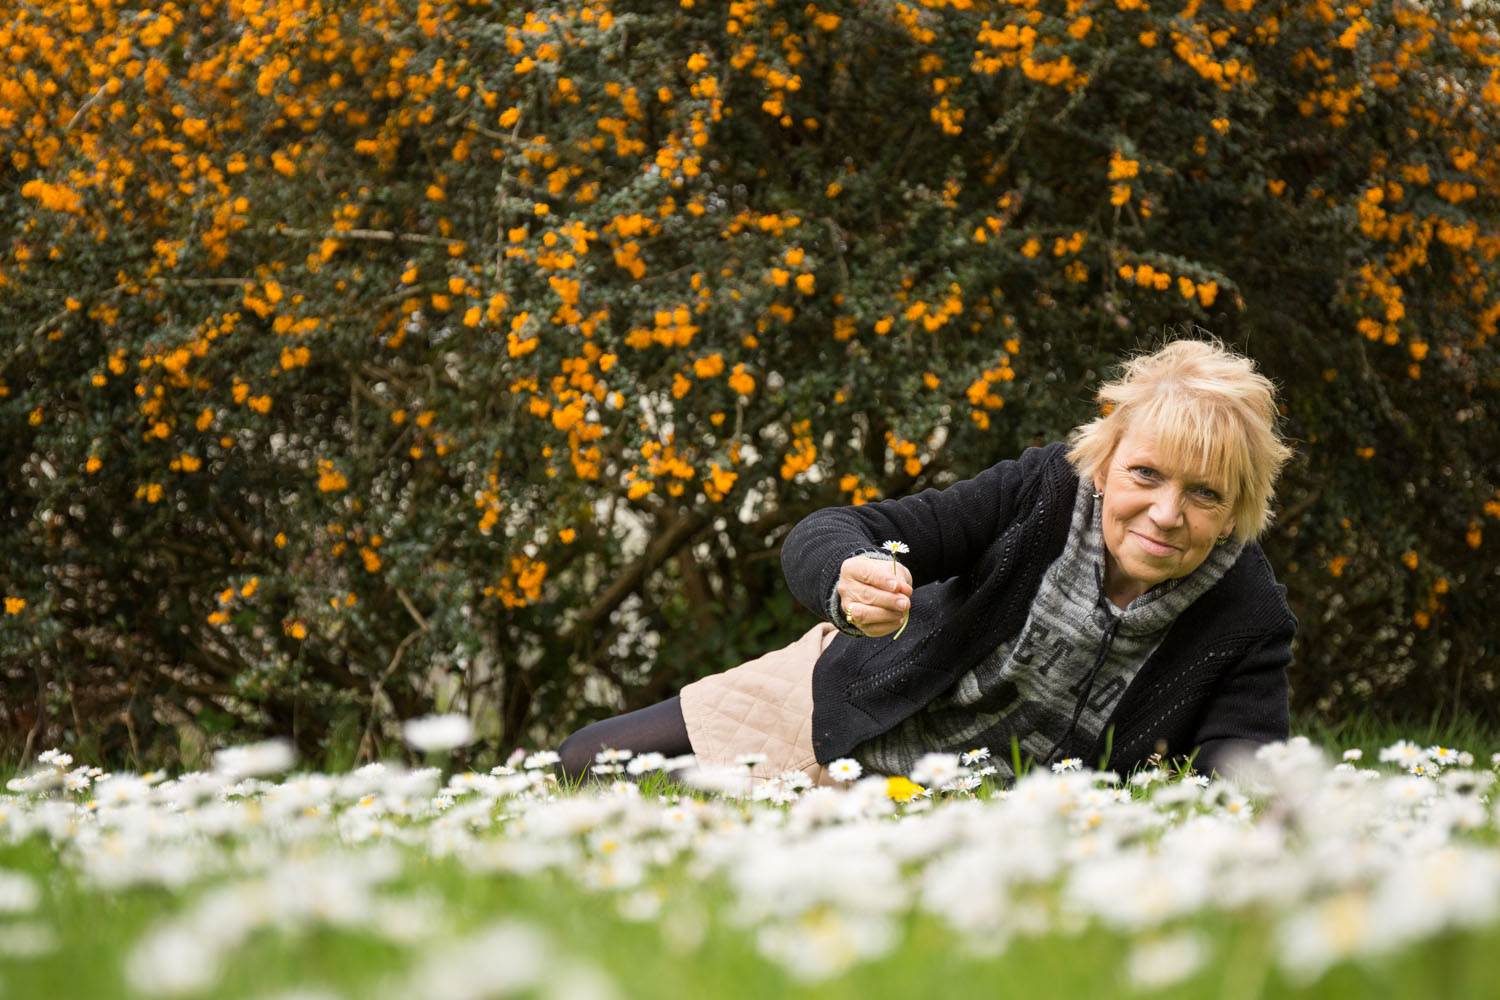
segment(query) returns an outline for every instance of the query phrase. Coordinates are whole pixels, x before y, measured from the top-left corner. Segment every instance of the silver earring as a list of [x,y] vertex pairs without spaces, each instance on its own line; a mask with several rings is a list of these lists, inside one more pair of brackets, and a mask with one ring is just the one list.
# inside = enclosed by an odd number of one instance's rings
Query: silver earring
[[1099,501],[1103,495],[1101,491],[1096,491],[1092,493],[1092,499],[1095,501]]

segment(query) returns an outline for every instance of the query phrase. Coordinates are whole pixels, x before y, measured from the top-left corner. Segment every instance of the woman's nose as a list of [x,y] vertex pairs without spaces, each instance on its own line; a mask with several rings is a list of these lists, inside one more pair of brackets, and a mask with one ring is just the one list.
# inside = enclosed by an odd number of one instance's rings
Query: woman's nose
[[1150,510],[1150,514],[1154,522],[1164,527],[1170,527],[1179,524],[1183,517],[1183,497],[1181,491],[1165,487],[1156,492]]

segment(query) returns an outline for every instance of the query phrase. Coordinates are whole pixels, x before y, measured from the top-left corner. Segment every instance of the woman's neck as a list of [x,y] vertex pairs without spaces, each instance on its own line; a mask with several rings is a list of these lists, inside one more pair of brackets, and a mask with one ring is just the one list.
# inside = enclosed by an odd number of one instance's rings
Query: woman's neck
[[1106,549],[1104,556],[1104,570],[1103,589],[1105,597],[1116,607],[1122,611],[1135,599],[1150,589],[1148,585],[1127,576],[1121,572],[1112,554]]

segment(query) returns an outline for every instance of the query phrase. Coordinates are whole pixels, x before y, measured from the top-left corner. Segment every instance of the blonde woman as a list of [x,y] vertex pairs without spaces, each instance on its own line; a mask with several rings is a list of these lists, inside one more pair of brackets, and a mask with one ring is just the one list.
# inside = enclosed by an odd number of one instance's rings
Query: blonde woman
[[799,769],[819,781],[833,760],[853,757],[869,772],[905,775],[923,754],[990,748],[1003,777],[1010,777],[1012,747],[1038,766],[1071,759],[1128,772],[1154,754],[1189,759],[1203,773],[1228,770],[1236,754],[1288,735],[1287,668],[1296,622],[1257,539],[1270,523],[1274,483],[1290,452],[1277,431],[1274,388],[1249,360],[1214,342],[1179,340],[1124,364],[1122,374],[1098,393],[1105,415],[1074,430],[1069,442],[1035,448],[942,490],[859,506],[819,510],[791,530],[781,556],[792,593],[823,620],[788,647],[688,685],[677,698],[584,728],[562,745],[564,771],[581,775],[601,748],[696,754],[701,764],[717,765],[755,754],[758,777]]

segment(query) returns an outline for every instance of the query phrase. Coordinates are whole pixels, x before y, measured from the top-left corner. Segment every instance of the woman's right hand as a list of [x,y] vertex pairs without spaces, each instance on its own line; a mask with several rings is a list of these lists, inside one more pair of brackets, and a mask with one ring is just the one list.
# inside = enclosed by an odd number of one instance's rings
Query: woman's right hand
[[912,579],[910,571],[897,561],[855,555],[842,563],[836,588],[844,614],[849,623],[867,636],[878,637],[893,633],[903,626],[911,605]]

